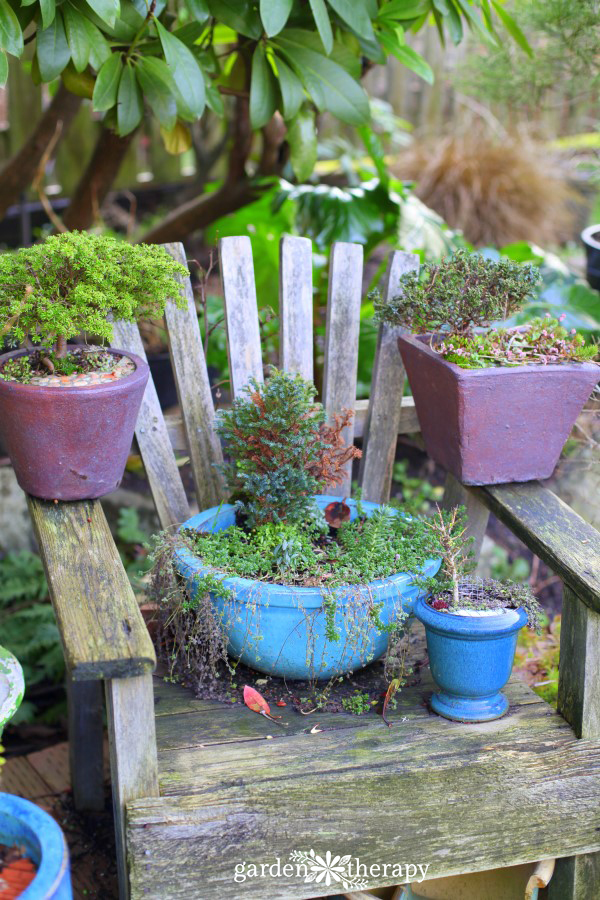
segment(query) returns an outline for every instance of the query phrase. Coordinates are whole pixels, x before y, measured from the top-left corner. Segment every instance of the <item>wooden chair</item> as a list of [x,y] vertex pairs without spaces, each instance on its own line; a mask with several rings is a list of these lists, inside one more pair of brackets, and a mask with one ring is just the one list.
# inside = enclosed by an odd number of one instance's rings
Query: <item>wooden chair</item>
[[[77,805],[93,809],[102,803],[102,682],[105,687],[122,898],[308,898],[317,893],[337,893],[336,886],[305,884],[302,878],[262,876],[238,885],[233,877],[236,864],[286,862],[292,850],[350,854],[366,864],[389,865],[370,885],[394,884],[391,864],[428,863],[431,878],[561,856],[549,895],[557,900],[593,900],[600,890],[600,535],[553,494],[537,483],[467,490],[449,477],[445,503],[465,502],[479,547],[490,510],[558,574],[565,583],[558,715],[517,678],[509,682],[510,714],[499,721],[477,726],[452,723],[428,713],[424,699],[433,686],[428,678],[400,693],[396,727],[386,728],[379,717],[319,716],[320,734],[310,733],[314,721],[289,713],[289,727],[277,728],[244,708],[195,699],[190,691],[153,676],[155,652],[98,501],[52,504],[29,498],[29,505],[46,570],[68,667],[73,781]],[[402,398],[404,375],[393,328],[380,328],[370,402],[355,402],[363,248],[339,242],[332,248],[325,346],[324,399],[328,414],[353,406],[357,413],[347,438],[363,438],[361,478],[365,499],[381,501],[388,497],[398,434],[419,430],[412,401]],[[149,383],[135,432],[162,527],[182,523],[190,514],[173,451],[189,453],[199,508],[219,503],[223,489],[214,464],[222,454],[213,429],[214,411],[191,287],[188,280],[180,286],[188,301],[186,309],[167,308],[166,319],[182,419],[164,421],[153,384]],[[236,395],[252,376],[263,378],[254,276],[249,238],[222,239],[220,249],[232,391]],[[311,242],[287,235],[281,243],[280,299],[281,367],[313,378]],[[397,251],[389,262],[385,290],[388,297],[396,291],[400,274],[417,266],[417,257]],[[144,355],[137,327],[116,325],[114,344]],[[185,259],[182,245],[167,246],[174,258]],[[349,473],[338,494],[350,493]]]

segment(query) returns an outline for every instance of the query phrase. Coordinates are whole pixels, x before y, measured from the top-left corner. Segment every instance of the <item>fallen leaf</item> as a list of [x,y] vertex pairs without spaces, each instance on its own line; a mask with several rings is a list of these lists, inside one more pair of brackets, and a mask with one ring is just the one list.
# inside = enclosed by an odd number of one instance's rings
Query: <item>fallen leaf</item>
[[267,702],[260,693],[250,686],[245,685],[243,691],[243,696],[244,702],[249,709],[264,716],[270,720],[285,727],[281,723],[277,721],[282,716],[275,716],[271,715],[269,704]]
[[399,679],[393,679],[390,684],[387,690],[383,704],[382,716],[383,720],[388,727],[392,727],[393,723],[389,721],[386,717],[388,706],[391,700],[400,686],[400,682]]
[[350,507],[343,501],[333,501],[326,506],[324,512],[327,523],[334,528],[339,528],[343,522],[350,520],[351,512]]
[[315,734],[320,733],[324,730],[317,725],[316,725],[310,730],[310,734]]
[[275,704],[279,707],[286,707],[287,705],[286,701],[280,700]]

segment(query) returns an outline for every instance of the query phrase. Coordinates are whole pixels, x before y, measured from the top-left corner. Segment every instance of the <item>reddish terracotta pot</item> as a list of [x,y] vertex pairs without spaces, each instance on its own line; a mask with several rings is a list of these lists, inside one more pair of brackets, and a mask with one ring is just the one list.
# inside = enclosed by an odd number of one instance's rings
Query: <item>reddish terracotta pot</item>
[[430,456],[466,485],[481,485],[544,479],[552,474],[577,417],[600,378],[600,367],[593,363],[575,363],[478,369],[464,369],[445,360],[429,346],[429,336],[404,335],[397,340],[412,391],[424,441]]
[[[0,436],[10,457],[20,486],[29,494],[46,499],[70,500],[93,499],[115,490],[120,484],[131,445],[136,421],[149,375],[148,365],[138,356],[122,350],[110,350],[116,355],[129,357],[137,366],[133,373],[109,383],[79,387],[48,387],[0,380]],[[24,355],[22,350],[0,356],[0,365],[8,359]]]

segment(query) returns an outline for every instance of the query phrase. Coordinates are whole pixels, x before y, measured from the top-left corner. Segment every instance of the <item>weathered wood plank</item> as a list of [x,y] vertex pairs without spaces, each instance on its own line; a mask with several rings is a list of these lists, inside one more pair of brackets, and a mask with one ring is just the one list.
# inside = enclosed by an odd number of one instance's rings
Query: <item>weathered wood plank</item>
[[231,388],[233,396],[237,396],[242,388],[247,384],[250,377],[254,377],[259,381],[263,381],[263,369],[255,282],[250,238],[244,237],[225,237],[219,241],[219,253],[221,277],[225,303],[225,311]]
[[285,234],[280,241],[280,282],[279,305],[280,331],[280,369],[300,375],[311,382],[314,378],[313,357],[313,295],[312,272],[312,245],[310,239]]
[[600,853],[595,853],[557,859],[554,874],[548,886],[548,900],[589,900],[600,897]]
[[100,811],[104,809],[103,730],[103,690],[101,681],[75,681],[67,674],[69,757],[74,806],[78,811]]
[[600,614],[586,606],[566,584],[563,591],[562,623],[561,627],[558,707],[561,714],[571,725],[578,737],[593,740],[600,740]]
[[[170,441],[174,451],[180,453],[188,453],[187,439],[181,415],[177,414],[167,414],[165,417]],[[419,425],[413,398],[404,396],[402,403],[398,434],[413,434],[419,431]],[[360,399],[355,401],[354,437],[359,439],[363,437],[368,410],[369,401]]]
[[[223,500],[224,490],[223,481],[217,466],[223,462],[220,441],[214,429],[215,413],[191,282],[189,278],[177,279],[181,293],[186,299],[185,309],[178,309],[172,301],[167,304],[165,315],[169,338],[169,347],[178,395],[186,435],[198,506],[201,510],[217,505]],[[187,261],[182,243],[164,244],[166,249],[175,260],[185,265]]]
[[[465,744],[465,732],[456,725],[429,714],[425,701],[431,695],[433,684],[427,670],[424,684],[402,691],[392,717],[394,723],[392,738],[378,715],[356,716],[340,714],[321,714],[307,718],[291,711],[284,715],[285,728],[275,726],[242,708],[204,710],[193,713],[181,713],[157,718],[157,735],[161,794],[189,794],[206,791],[211,785],[235,780],[242,784],[251,779],[268,780],[281,774],[282,758],[288,775],[300,778],[315,771],[326,773],[363,766],[365,755],[362,751],[369,748],[370,762],[374,767],[386,759],[396,739],[401,740],[406,754],[425,765],[445,765],[429,754],[436,741],[444,742],[448,753]],[[514,679],[507,688],[511,710],[509,715],[486,729],[477,741],[472,739],[470,753],[484,763],[491,750],[502,752],[532,740],[569,744],[573,743],[573,732],[522,682]],[[311,735],[314,724],[322,731]]]
[[[343,409],[354,409],[356,395],[363,261],[363,247],[356,244],[336,242],[331,249],[325,346],[325,359],[323,381],[323,402],[330,422]],[[346,476],[342,485],[328,486],[327,492],[337,496],[350,496],[351,490],[352,460],[346,466]],[[343,431],[345,442],[350,445],[354,439],[354,422]]]
[[600,532],[586,522],[556,495],[536,482],[521,484],[493,486],[473,489],[494,514],[503,522],[568,585],[587,606],[600,613]]
[[[166,426],[154,384],[150,376],[136,424],[136,436],[161,526],[165,528],[185,521],[189,516],[189,506],[171,446]],[[146,356],[137,325],[119,321],[112,324],[114,332],[112,346],[131,351],[146,360]]]
[[64,651],[67,670],[75,681],[133,676],[152,671],[156,661],[154,648],[99,501],[85,501],[55,504],[29,497],[28,503],[46,574]]
[[468,523],[465,536],[474,538],[470,549],[473,554],[474,560],[478,560],[490,515],[488,507],[481,501],[480,497],[461,484],[451,473],[447,473],[442,505],[446,509],[451,509],[456,506],[465,506]]
[[[396,340],[402,329],[382,323],[379,329],[373,372],[367,419],[364,430],[363,447],[359,478],[365,500],[381,503],[389,500],[398,434],[401,420],[405,372]],[[405,273],[419,270],[419,257],[415,254],[396,251],[390,255],[382,296],[386,302],[400,293],[400,279]]]
[[117,859],[119,879],[119,900],[126,900],[129,896],[129,884],[126,855],[125,830],[125,804],[132,799],[158,796],[158,777],[152,676],[148,674],[133,678],[106,681],[107,713],[113,799],[115,819]]
[[[349,731],[299,735],[276,741],[242,743],[219,748],[224,765],[221,773],[213,750],[207,752],[203,786],[198,779],[197,792],[128,804],[128,839],[131,853],[133,897],[178,899],[189,896],[190,885],[201,883],[203,900],[231,895],[233,867],[245,863],[271,864],[279,857],[284,864],[293,850],[345,853],[367,865],[426,862],[430,878],[535,861],[558,854],[600,851],[600,743],[576,741],[568,726],[544,704],[534,704],[506,719],[480,727],[421,719],[422,739],[413,741],[413,725],[361,727]],[[314,895],[314,886],[295,876],[270,877],[268,871],[243,883],[243,894],[250,900],[302,900]],[[380,871],[368,879],[370,887],[393,884],[402,879]],[[319,886],[321,894],[337,893],[336,886]]]

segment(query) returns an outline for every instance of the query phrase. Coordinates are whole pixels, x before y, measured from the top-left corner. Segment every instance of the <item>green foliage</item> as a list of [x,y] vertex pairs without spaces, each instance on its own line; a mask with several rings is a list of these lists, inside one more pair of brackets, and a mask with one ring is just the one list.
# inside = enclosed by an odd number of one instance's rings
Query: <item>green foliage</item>
[[[48,599],[47,585],[41,560],[37,555],[26,551],[10,553],[0,560],[0,627],[3,645],[17,657],[23,669],[26,688],[25,700],[12,722],[29,721],[35,717],[37,710],[36,704],[28,696],[27,691],[42,681],[60,684],[64,676],[64,662],[60,639],[52,607]],[[59,709],[51,709],[45,713],[46,721],[62,711],[62,704]]]
[[569,332],[558,319],[552,319],[548,313],[546,318],[531,320],[523,330],[500,328],[492,328],[483,334],[457,335],[444,340],[436,346],[437,351],[447,360],[464,368],[483,368],[495,365],[514,366],[533,364],[548,364],[572,361],[584,362],[594,360],[598,354],[598,348],[594,345],[586,346],[584,338],[573,330]]
[[391,501],[393,506],[399,505],[404,512],[413,515],[422,515],[431,512],[434,504],[441,502],[443,494],[443,487],[433,485],[425,478],[408,475],[408,460],[404,459],[394,463],[393,474],[393,482],[401,491],[400,496]]
[[339,435],[347,420],[340,417],[334,428],[325,425],[325,414],[321,404],[314,403],[316,387],[300,377],[274,370],[266,383],[260,383],[254,379],[234,401],[230,410],[221,411],[216,428],[223,438],[231,460],[224,471],[237,508],[249,528],[268,522],[298,524],[314,517],[312,495],[320,492],[325,483],[341,482],[342,465],[358,453],[352,448],[345,448]]
[[352,696],[343,698],[341,702],[344,710],[355,715],[361,715],[369,712],[371,708],[371,701],[369,696],[367,693],[356,690]]
[[430,83],[434,75],[425,60],[408,44],[404,33],[421,29],[432,17],[443,39],[447,32],[457,42],[467,28],[482,31],[492,44],[499,42],[498,25],[522,43],[511,19],[501,7],[494,5],[494,14],[488,0],[422,0],[416,3],[394,0],[247,0],[178,0],[168,5],[162,0],[148,5],[142,0],[94,0],[87,3],[55,4],[54,0],[32,0],[15,12],[7,0],[0,0],[0,79],[3,84],[7,74],[6,53],[21,56],[24,45],[23,32],[35,21],[38,28],[29,35],[34,47],[33,77],[49,82],[61,76],[71,90],[91,98],[94,111],[105,113],[105,123],[125,136],[141,124],[146,103],[162,126],[166,146],[173,146],[169,138],[186,123],[198,120],[207,105],[219,118],[231,115],[220,93],[249,95],[252,128],[261,129],[278,109],[293,128],[296,147],[293,156],[297,171],[308,172],[309,153],[296,150],[314,144],[314,123],[296,118],[302,110],[328,112],[349,125],[362,125],[369,121],[369,99],[360,82],[364,62],[383,64],[391,54]]
[[174,290],[173,277],[188,275],[186,268],[173,260],[164,248],[155,245],[131,244],[110,237],[76,232],[69,232],[49,237],[42,243],[10,253],[0,254],[0,321],[4,323],[2,330],[19,342],[29,338],[35,343],[45,343],[75,337],[83,332],[110,341],[113,328],[108,317],[133,321],[142,316],[155,317],[162,314],[167,299],[172,298],[180,305],[184,302]]
[[33,376],[29,358],[27,356],[9,360],[5,363],[0,372],[0,379],[7,381],[18,381],[24,384],[29,383]]
[[410,328],[417,333],[435,332],[447,327],[451,336],[470,334],[474,327],[488,325],[492,320],[504,319],[521,308],[540,278],[534,266],[517,264],[508,259],[490,260],[478,254],[460,250],[437,265],[425,265],[420,273],[406,273],[401,279],[403,292],[386,303],[377,295],[373,297],[377,319]]
[[115,539],[122,561],[133,588],[138,589],[142,587],[141,578],[151,567],[152,561],[148,554],[148,544],[151,536],[141,527],[139,513],[135,508],[127,507],[121,507],[118,512],[117,525]]

